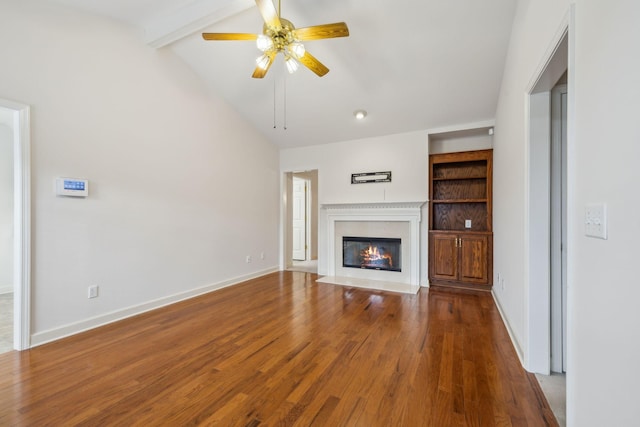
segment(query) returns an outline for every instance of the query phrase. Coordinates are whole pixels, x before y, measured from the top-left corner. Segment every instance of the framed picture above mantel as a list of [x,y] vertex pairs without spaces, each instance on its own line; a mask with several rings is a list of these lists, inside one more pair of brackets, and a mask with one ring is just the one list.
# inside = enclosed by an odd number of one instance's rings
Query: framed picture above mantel
[[357,173],[351,174],[351,184],[377,183],[384,182],[391,182],[392,176],[391,171],[386,171],[382,172],[371,172]]

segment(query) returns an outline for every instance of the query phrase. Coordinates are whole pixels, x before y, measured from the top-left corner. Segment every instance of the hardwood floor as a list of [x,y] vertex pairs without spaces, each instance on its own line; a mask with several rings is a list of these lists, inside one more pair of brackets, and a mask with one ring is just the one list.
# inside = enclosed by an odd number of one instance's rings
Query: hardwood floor
[[282,271],[27,351],[0,354],[0,425],[55,426],[157,425],[286,426],[553,426],[557,425],[534,376],[522,369],[491,296],[460,291],[421,291],[418,295],[396,294],[315,283],[316,274]]

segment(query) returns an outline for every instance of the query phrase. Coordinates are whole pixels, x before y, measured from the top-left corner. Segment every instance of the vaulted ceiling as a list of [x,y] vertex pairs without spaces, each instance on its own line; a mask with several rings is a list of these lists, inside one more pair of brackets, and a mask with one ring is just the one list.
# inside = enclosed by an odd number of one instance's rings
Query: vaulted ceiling
[[[50,0],[126,22],[140,30],[141,39],[152,48],[172,50],[194,69],[208,85],[268,138],[281,147],[304,146],[487,121],[493,119],[517,0],[301,0],[281,0],[281,15],[299,27],[344,21],[349,27],[350,37],[305,42],[305,48],[331,70],[322,79],[303,67],[293,74],[286,72],[280,55],[263,80],[251,78],[259,52],[253,41],[203,41],[201,32],[234,32],[261,33],[263,22],[254,0]],[[353,112],[362,108],[369,113],[364,120],[356,121]]]

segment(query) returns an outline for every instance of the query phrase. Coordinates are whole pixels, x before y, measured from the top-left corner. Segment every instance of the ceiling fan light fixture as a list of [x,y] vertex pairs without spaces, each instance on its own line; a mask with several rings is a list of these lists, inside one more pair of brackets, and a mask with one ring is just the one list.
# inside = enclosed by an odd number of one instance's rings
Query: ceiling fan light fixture
[[291,56],[287,56],[285,60],[285,64],[289,73],[291,74],[295,72],[298,69],[299,65],[297,61]]
[[302,58],[305,54],[305,48],[303,44],[299,42],[294,42],[289,45],[289,50],[292,55],[297,59]]
[[263,52],[270,50],[274,47],[274,44],[272,38],[264,34],[260,35],[259,35],[256,41],[257,48]]
[[262,55],[256,59],[256,62],[257,66],[263,70],[267,69],[270,62],[270,57],[265,54]]
[[264,54],[256,59],[256,67],[252,75],[253,78],[264,78],[277,56],[282,53],[286,62],[289,57],[293,58],[287,64],[290,72],[294,71],[302,65],[321,78],[328,73],[329,69],[305,49],[303,42],[315,40],[343,37],[349,37],[349,30],[345,22],[340,22],[310,26],[296,29],[293,23],[281,17],[279,0],[276,9],[275,0],[254,0],[264,22],[261,34],[245,33],[202,33],[203,39],[209,41],[238,40],[255,41],[257,48]]

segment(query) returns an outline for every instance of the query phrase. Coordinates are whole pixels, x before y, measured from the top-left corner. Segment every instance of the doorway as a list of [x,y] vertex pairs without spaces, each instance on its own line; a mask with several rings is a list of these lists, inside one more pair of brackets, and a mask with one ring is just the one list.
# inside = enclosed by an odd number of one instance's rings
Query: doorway
[[[534,81],[528,94],[528,125],[527,202],[526,228],[528,232],[527,257],[527,332],[529,340],[525,357],[525,365],[529,371],[548,375],[551,370],[551,314],[552,296],[551,287],[552,263],[561,267],[562,259],[558,257],[559,252],[554,250],[553,256],[556,261],[552,262],[552,234],[556,230],[567,229],[567,224],[561,224],[561,216],[551,214],[554,208],[561,212],[560,206],[552,206],[552,180],[556,187],[561,180],[552,178],[552,131],[554,127],[551,110],[553,88],[563,79],[568,69],[568,36],[565,30],[540,73]],[[565,155],[561,163],[554,164],[558,171],[564,165],[564,172],[559,172],[565,177],[569,157]],[[557,200],[562,196],[562,191],[556,190]],[[565,189],[564,198],[568,197],[569,189]],[[566,246],[562,249],[566,260]],[[568,120],[563,126],[565,130]],[[568,83],[570,74],[566,78]]]
[[528,340],[525,355],[525,369],[534,373],[560,425],[565,425],[566,415],[566,379],[563,373],[569,369],[564,362],[567,351],[566,340],[568,327],[566,320],[568,269],[567,253],[570,249],[566,244],[569,226],[567,208],[572,187],[567,182],[570,150],[566,149],[570,144],[567,130],[570,126],[571,82],[574,70],[569,71],[569,27],[567,23],[533,79],[527,92],[527,136],[526,211],[525,228],[527,232],[525,281],[526,285],[526,332]]
[[298,172],[289,172],[285,174],[286,190],[285,205],[284,268],[288,270],[301,271],[317,273],[318,249],[318,170]]
[[11,261],[7,264],[3,264],[4,274],[0,276],[11,283],[0,283],[5,289],[4,295],[11,294],[13,313],[11,317],[12,343],[9,349],[22,350],[29,348],[30,344],[30,222],[31,215],[30,204],[30,110],[28,106],[11,101],[0,99],[0,145],[3,155],[9,156],[10,161],[9,166],[3,165],[12,169],[8,177],[6,173],[2,174],[0,187],[3,192],[2,198],[11,201],[12,208],[0,213],[0,227],[3,231],[0,235],[0,250],[8,251]]

